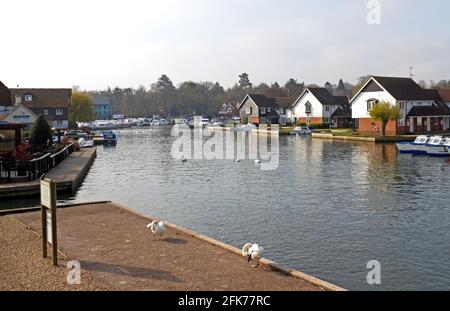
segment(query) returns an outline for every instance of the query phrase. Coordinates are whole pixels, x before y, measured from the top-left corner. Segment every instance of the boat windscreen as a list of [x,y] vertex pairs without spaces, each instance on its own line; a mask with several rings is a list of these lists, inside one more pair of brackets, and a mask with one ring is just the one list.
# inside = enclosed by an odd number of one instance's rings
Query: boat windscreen
[[428,141],[428,137],[424,136],[421,136],[417,138],[415,142],[417,144],[423,144],[427,142]]

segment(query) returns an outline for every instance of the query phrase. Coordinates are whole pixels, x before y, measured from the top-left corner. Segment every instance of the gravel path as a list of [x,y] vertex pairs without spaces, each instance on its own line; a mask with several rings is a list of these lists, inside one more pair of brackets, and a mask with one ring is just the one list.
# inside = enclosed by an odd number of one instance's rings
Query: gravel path
[[59,266],[53,268],[51,258],[42,259],[41,241],[40,237],[33,231],[7,216],[1,216],[0,219],[0,291],[31,290],[35,291],[52,290],[64,291],[73,290],[108,290],[106,283],[97,281],[89,271],[82,271],[82,280],[81,285],[68,285],[66,281],[68,269],[66,268],[67,260],[63,255],[59,254]]
[[[92,204],[87,205],[58,209],[58,244],[61,251],[72,259],[78,260],[86,271],[83,275],[82,289],[102,289],[95,280],[102,280],[108,289],[117,290],[244,290],[264,291],[271,290],[310,291],[318,291],[322,289],[305,281],[276,272],[264,267],[252,268],[243,257],[211,244],[178,230],[169,228],[164,240],[154,240],[146,226],[149,220],[111,204]],[[2,219],[2,251],[7,253],[1,255],[1,282],[10,288],[21,289],[70,289],[65,283],[65,269],[51,270],[50,260],[45,261],[40,258],[40,240],[33,234],[8,220]],[[33,212],[11,216],[40,233],[40,212]]]

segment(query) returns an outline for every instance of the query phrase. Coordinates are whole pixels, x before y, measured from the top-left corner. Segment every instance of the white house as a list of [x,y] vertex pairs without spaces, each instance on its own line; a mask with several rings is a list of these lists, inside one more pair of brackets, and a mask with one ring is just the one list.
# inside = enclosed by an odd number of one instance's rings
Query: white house
[[32,124],[34,123],[38,116],[30,109],[28,108],[23,104],[19,104],[15,106],[10,106],[9,108],[1,118],[0,116],[0,121],[9,123],[18,124],[22,124],[26,126],[26,128],[31,128]]
[[437,132],[449,129],[450,108],[441,103],[441,99],[437,91],[422,88],[410,78],[382,77],[373,76],[350,101],[352,109],[352,116],[361,134],[376,135],[381,131],[381,122],[374,122],[370,117],[369,112],[378,102],[388,102],[399,107],[402,116],[398,121],[390,121],[385,132],[389,135],[418,134],[426,133]]
[[330,125],[333,127],[348,127],[351,121],[351,113],[347,96],[334,96],[325,88],[319,88],[307,87],[304,91],[294,103],[293,106],[293,113],[298,122],[302,122],[308,124],[321,124]]

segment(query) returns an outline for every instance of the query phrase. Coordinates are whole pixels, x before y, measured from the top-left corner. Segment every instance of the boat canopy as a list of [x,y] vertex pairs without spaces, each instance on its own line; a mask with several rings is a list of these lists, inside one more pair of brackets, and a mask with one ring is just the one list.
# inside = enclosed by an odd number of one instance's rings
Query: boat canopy
[[432,145],[440,145],[444,143],[444,138],[441,136],[435,136],[431,138],[429,144]]
[[417,137],[414,143],[415,144],[424,144],[428,142],[429,138],[428,136],[421,136]]

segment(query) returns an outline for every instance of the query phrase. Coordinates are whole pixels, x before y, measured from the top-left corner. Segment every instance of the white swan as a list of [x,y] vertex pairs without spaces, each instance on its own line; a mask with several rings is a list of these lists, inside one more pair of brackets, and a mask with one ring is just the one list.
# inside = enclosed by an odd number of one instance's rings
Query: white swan
[[242,161],[240,159],[236,159],[236,163],[240,163]]
[[256,264],[252,267],[256,268],[259,264],[259,260],[263,257],[264,251],[264,249],[257,244],[256,244],[249,243],[245,244],[242,250],[242,254],[244,257],[248,257],[248,263],[252,260],[256,261]]
[[253,162],[256,164],[260,164],[261,162],[262,161],[258,159]]
[[153,234],[154,238],[156,238],[156,235],[160,235],[162,239],[164,233],[166,232],[166,228],[164,223],[160,221],[154,220],[152,223],[147,226],[147,228],[151,230]]

